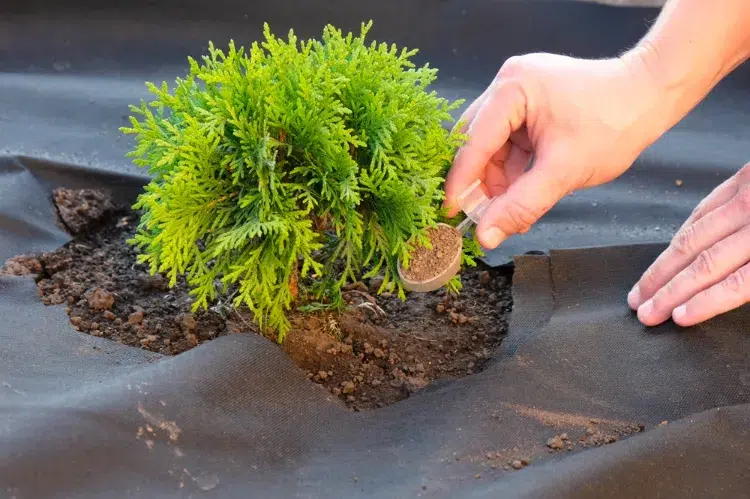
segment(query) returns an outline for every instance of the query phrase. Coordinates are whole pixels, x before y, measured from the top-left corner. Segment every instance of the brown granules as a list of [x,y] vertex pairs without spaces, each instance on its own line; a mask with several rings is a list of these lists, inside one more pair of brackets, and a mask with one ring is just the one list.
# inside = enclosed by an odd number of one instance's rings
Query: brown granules
[[427,236],[431,242],[432,249],[419,245],[415,247],[409,262],[409,268],[402,270],[403,278],[413,282],[425,282],[438,276],[450,266],[457,254],[461,250],[462,234],[454,228],[444,225],[440,225],[434,228],[427,229]]

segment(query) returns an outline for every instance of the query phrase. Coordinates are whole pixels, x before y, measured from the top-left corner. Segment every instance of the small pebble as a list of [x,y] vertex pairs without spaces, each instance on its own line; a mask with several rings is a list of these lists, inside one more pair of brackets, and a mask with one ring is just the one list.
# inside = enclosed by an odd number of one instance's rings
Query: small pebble
[[193,331],[197,328],[197,321],[192,313],[183,313],[185,314],[180,314],[175,317],[175,322],[184,332]]
[[675,179],[675,184],[677,187],[681,187],[683,185],[683,181],[681,179],[677,179],[676,181]]
[[518,470],[522,468],[523,468],[523,463],[519,460],[514,460],[511,462],[511,466],[515,469]]
[[143,311],[136,311],[129,315],[128,319],[128,323],[131,324],[135,325],[143,323],[144,315]]
[[88,297],[87,299],[89,307],[94,310],[101,311],[108,310],[114,305],[115,299],[114,294],[100,288],[96,288]]
[[563,447],[563,441],[561,437],[557,435],[547,440],[546,444],[550,449],[555,450],[561,450]]

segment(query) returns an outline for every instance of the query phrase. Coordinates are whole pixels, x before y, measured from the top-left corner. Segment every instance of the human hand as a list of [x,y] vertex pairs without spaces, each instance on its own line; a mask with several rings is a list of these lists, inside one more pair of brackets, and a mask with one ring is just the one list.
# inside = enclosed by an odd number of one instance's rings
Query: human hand
[[628,296],[628,304],[637,312],[639,320],[647,326],[657,325],[671,318],[680,326],[692,326],[750,302],[750,209],[750,163],[718,187],[698,205],[692,214],[679,230],[668,247],[643,275]]
[[[667,129],[659,107],[661,101],[658,88],[649,79],[651,74],[636,54],[608,60],[584,60],[549,54],[532,54],[509,59],[483,94],[472,103],[462,116],[468,140],[458,153],[445,182],[446,200],[450,217],[458,213],[457,197],[477,179],[481,179],[486,195],[495,198],[477,227],[477,239],[486,248],[494,248],[509,236],[525,232],[563,197],[577,189],[591,187],[613,180],[628,169],[640,153]],[[527,170],[533,152],[534,166]]]

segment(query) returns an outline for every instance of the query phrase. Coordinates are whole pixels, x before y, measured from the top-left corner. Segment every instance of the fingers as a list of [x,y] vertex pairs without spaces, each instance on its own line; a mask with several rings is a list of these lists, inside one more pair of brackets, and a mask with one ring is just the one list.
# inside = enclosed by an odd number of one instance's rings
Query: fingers
[[750,264],[746,264],[731,274],[724,280],[699,293],[682,305],[676,308],[672,315],[673,319],[678,325],[686,327],[698,324],[719,315],[743,306],[750,301]]
[[466,110],[462,114],[457,123],[457,126],[460,126],[460,132],[465,133],[468,129],[473,121],[480,107],[482,106],[491,87],[488,87],[480,96],[476,98]]
[[484,178],[484,169],[493,156],[509,139],[512,132],[520,129],[524,122],[526,105],[525,96],[517,82],[511,81],[501,82],[494,85],[478,108],[467,133],[468,139],[462,148],[458,151],[453,165],[446,178],[445,188],[446,196],[446,204],[449,208],[448,216],[454,216],[459,210],[456,201],[457,196],[478,178]]
[[697,258],[663,287],[656,292],[653,298],[644,303],[638,310],[638,317],[641,322],[648,326],[656,325],[668,320],[675,310],[695,296],[728,278],[731,274],[750,260],[750,227],[746,226],[739,231],[720,241],[708,249],[699,254]]
[[722,205],[726,203],[735,196],[742,185],[742,179],[750,173],[750,168],[747,164],[739,173],[724,181],[698,204],[680,229],[681,230],[688,226],[693,224]]
[[[628,295],[628,303],[633,310],[638,309],[642,306],[678,274],[695,260],[703,252],[719,241],[728,237],[745,225],[750,217],[750,190],[744,188],[736,193],[728,202],[704,216],[698,218],[696,222],[678,231],[668,248],[662,253],[643,275]],[[664,310],[660,310],[658,314],[663,315]]]
[[512,183],[506,192],[495,199],[484,214],[477,228],[477,237],[481,245],[488,249],[493,249],[512,235],[524,233],[568,193],[567,182],[555,174],[555,170],[540,164],[520,176],[516,182]]

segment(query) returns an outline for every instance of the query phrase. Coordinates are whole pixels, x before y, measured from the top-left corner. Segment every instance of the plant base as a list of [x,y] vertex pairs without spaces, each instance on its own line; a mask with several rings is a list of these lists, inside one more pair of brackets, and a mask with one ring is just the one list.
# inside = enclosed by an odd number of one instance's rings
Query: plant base
[[[390,294],[376,295],[379,282],[358,283],[348,287],[344,295],[350,306],[341,312],[289,313],[293,328],[280,346],[300,368],[308,372],[310,380],[323,386],[354,410],[363,410],[386,406],[411,395],[435,381],[461,377],[478,372],[502,341],[512,305],[510,291],[510,270],[477,268],[466,271],[463,276],[464,287],[458,299],[446,296],[444,290],[428,293],[411,293],[405,303]],[[95,223],[82,224],[88,229],[54,252],[11,259],[0,273],[36,275],[41,297],[45,304],[65,306],[71,322],[79,331],[168,355],[176,355],[223,335],[255,333],[249,311],[220,307],[192,314],[187,286],[182,281],[168,290],[166,278],[149,276],[144,266],[136,264],[136,252],[125,241],[133,235],[138,217],[131,210],[91,210],[86,211],[103,217]]]

